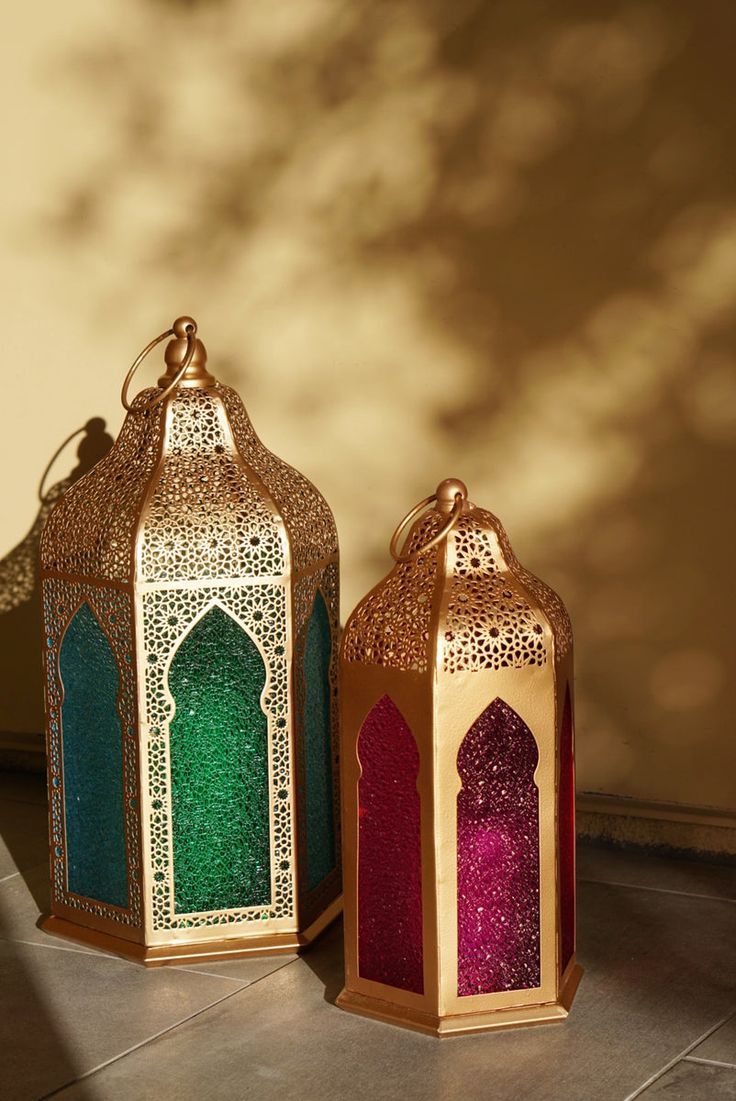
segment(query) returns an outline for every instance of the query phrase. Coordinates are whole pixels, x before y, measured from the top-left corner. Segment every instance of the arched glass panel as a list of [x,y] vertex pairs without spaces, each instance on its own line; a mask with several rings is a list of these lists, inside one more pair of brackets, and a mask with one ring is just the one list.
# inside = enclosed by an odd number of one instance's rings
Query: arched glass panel
[[490,704],[466,734],[456,759],[462,784],[457,800],[458,938],[458,995],[463,996],[539,987],[540,981],[538,792],[533,779],[539,756],[534,738],[522,719],[499,697]]
[[122,731],[117,704],[120,687],[119,671],[108,639],[89,605],[85,603],[77,610],[64,635],[59,658],[63,695],[61,711],[65,823],[68,891],[125,909],[129,905],[124,818]]
[[213,606],[182,640],[169,668],[168,685],[176,707],[170,725],[170,748],[175,910],[179,913],[239,908],[271,903],[268,744],[267,720],[260,703],[266,680],[266,668],[255,642],[221,607]]
[[419,754],[412,732],[392,700],[385,695],[372,709],[363,723],[358,740],[358,753],[361,769],[359,784],[359,837],[358,900],[359,922],[359,972],[361,977],[418,993],[423,993],[423,937],[422,922],[420,803],[417,787]]
[[317,591],[308,625],[304,656],[304,723],[306,787],[307,851],[307,889],[313,890],[335,868],[335,842],[333,784],[333,760],[331,734],[331,689],[329,676],[332,651],[332,637],[329,616],[322,593]]
[[558,794],[558,828],[561,936],[560,941],[560,965],[562,974],[575,951],[575,793],[572,708],[569,685],[566,692],[561,731],[560,750],[560,776]]

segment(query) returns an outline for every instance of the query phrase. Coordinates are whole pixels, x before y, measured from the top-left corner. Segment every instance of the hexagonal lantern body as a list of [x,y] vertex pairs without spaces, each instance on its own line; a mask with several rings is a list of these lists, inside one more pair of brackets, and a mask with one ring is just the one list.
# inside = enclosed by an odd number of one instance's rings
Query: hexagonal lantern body
[[66,493],[49,518],[41,543],[53,909],[45,929],[150,964],[294,950],[312,940],[339,911],[336,739],[336,671],[332,648],[338,627],[338,547],[333,517],[324,499],[309,481],[266,449],[255,434],[238,394],[209,375],[201,342],[184,372],[182,335],[167,348],[168,374],[136,398],[111,452]]
[[581,975],[575,956],[574,788],[572,704],[572,636],[568,615],[555,593],[521,567],[496,516],[469,503],[463,483],[447,482],[458,491],[452,513],[440,486],[437,506],[411,527],[403,561],[357,606],[346,626],[341,649],[342,769],[346,953],[346,983],[337,1003],[351,1011],[442,1036],[565,1018]]

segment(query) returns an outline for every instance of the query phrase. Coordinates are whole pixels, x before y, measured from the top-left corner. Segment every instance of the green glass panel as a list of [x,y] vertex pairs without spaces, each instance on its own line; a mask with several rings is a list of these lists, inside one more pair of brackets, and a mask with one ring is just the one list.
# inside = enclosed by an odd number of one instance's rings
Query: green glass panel
[[175,910],[178,914],[270,904],[271,895],[267,720],[259,702],[266,682],[266,669],[256,644],[227,613],[216,605],[199,620],[180,644],[169,670],[169,689],[176,705],[170,726]]
[[329,676],[332,645],[331,627],[327,610],[322,594],[317,591],[308,626],[304,659],[305,703],[304,728],[305,745],[308,890],[315,888],[335,867],[335,849],[333,787],[333,769],[331,735],[331,692]]
[[124,817],[122,733],[117,701],[120,688],[119,671],[109,642],[89,605],[85,603],[76,612],[65,633],[58,658],[64,697],[61,710],[65,821],[68,891],[123,908],[128,907],[128,891]]

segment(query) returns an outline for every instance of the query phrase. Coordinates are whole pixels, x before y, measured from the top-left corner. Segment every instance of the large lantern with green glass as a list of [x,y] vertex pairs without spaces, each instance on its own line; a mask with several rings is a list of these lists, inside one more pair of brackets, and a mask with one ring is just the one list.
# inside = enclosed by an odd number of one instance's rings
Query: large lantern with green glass
[[[193,319],[181,317],[136,360],[122,392],[128,415],[113,450],[64,495],[47,522],[41,550],[50,810],[52,910],[46,930],[150,964],[294,950],[309,943],[340,910],[336,736],[336,670],[333,651],[338,625],[338,548],[333,516],[312,483],[262,446],[237,394],[210,375]],[[168,335],[165,375],[129,404],[126,386],[145,353]]]

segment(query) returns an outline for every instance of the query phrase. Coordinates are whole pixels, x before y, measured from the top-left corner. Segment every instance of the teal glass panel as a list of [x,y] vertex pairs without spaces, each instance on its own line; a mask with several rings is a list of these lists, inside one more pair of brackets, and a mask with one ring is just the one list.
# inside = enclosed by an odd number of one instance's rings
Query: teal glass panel
[[216,606],[209,610],[182,640],[169,669],[169,689],[176,705],[170,728],[170,747],[175,911],[179,914],[271,904],[268,747],[267,719],[259,702],[266,683],[266,668],[255,642],[224,610]]
[[59,657],[63,696],[61,711],[65,823],[68,891],[125,909],[128,905],[128,890],[124,818],[122,733],[117,703],[120,687],[120,675],[110,643],[89,605],[85,603],[77,610],[64,635]]
[[313,890],[335,867],[335,844],[333,786],[333,768],[331,734],[331,691],[329,675],[332,647],[332,637],[329,616],[322,593],[317,591],[308,626],[304,657],[305,712],[304,716],[307,840],[307,890]]

